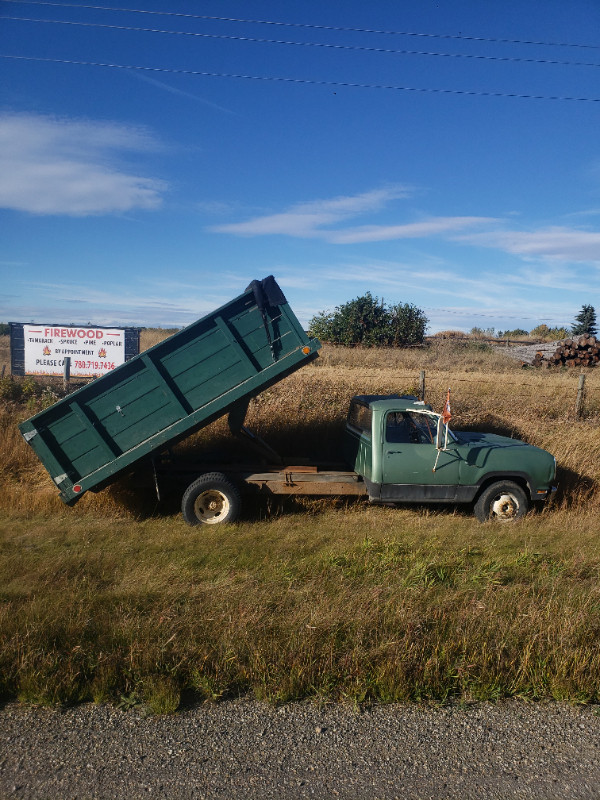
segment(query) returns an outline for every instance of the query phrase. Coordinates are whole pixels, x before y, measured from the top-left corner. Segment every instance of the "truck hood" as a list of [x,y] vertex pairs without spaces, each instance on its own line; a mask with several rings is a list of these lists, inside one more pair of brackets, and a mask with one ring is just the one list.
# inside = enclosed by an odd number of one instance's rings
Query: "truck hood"
[[479,432],[454,432],[461,444],[465,444],[471,446],[499,448],[512,447],[533,447],[525,442],[496,434]]
[[464,468],[468,471],[461,474],[463,478],[472,481],[476,471],[520,474],[527,477],[534,490],[548,485],[555,478],[556,463],[554,457],[546,451],[522,441],[490,433],[468,432],[457,432],[459,441],[458,448],[462,453]]

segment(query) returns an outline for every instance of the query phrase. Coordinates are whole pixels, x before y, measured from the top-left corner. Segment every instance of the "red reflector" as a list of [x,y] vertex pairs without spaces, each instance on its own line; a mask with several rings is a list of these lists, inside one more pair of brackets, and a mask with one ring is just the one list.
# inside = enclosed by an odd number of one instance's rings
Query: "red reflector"
[[82,491],[82,489],[81,485],[77,484],[73,486],[73,491],[76,493],[78,493]]

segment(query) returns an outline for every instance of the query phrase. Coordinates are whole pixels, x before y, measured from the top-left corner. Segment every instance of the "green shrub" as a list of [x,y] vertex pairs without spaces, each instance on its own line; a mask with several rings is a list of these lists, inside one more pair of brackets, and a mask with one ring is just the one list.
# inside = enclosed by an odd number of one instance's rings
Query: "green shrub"
[[422,343],[428,321],[422,310],[411,304],[401,303],[389,306],[368,292],[366,294],[337,307],[332,311],[321,312],[314,316],[309,324],[310,333],[325,342],[349,346],[361,345],[369,347],[378,346],[402,346]]
[[547,324],[542,324],[531,330],[530,335],[535,338],[544,339],[551,341],[564,339],[569,336],[569,332],[564,328],[555,327],[551,329]]
[[10,375],[0,379],[0,398],[4,400],[14,401],[18,401],[22,399],[22,385],[19,381],[15,381]]
[[0,399],[22,404],[33,414],[53,404],[60,398],[61,394],[58,387],[41,383],[33,377],[29,376],[24,378],[10,375],[0,379]]
[[520,338],[529,335],[528,331],[520,328],[516,328],[516,329],[504,331],[505,332],[499,331],[498,333],[498,337],[503,338]]
[[495,330],[493,327],[485,329],[478,327],[473,327],[470,332],[470,335],[477,338],[496,338]]

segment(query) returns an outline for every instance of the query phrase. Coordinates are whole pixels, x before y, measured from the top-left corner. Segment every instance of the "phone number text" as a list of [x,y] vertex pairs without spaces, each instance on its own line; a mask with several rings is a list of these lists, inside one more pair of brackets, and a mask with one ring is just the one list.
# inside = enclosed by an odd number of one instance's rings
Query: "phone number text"
[[111,370],[115,369],[115,362],[87,361],[81,361],[75,360],[75,369],[85,369],[89,370],[102,371]]

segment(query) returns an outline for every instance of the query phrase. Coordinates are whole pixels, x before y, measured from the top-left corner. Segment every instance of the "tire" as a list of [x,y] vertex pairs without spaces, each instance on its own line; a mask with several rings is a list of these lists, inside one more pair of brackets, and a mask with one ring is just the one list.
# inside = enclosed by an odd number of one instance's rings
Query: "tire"
[[237,488],[221,473],[206,473],[193,482],[186,490],[182,499],[182,514],[186,522],[192,526],[222,524],[235,521],[239,516],[241,509],[241,499]]
[[480,522],[484,522],[488,520],[494,520],[500,522],[510,522],[521,518],[528,512],[530,505],[526,492],[517,484],[509,480],[495,482],[483,490],[476,502],[474,508],[475,515]]

